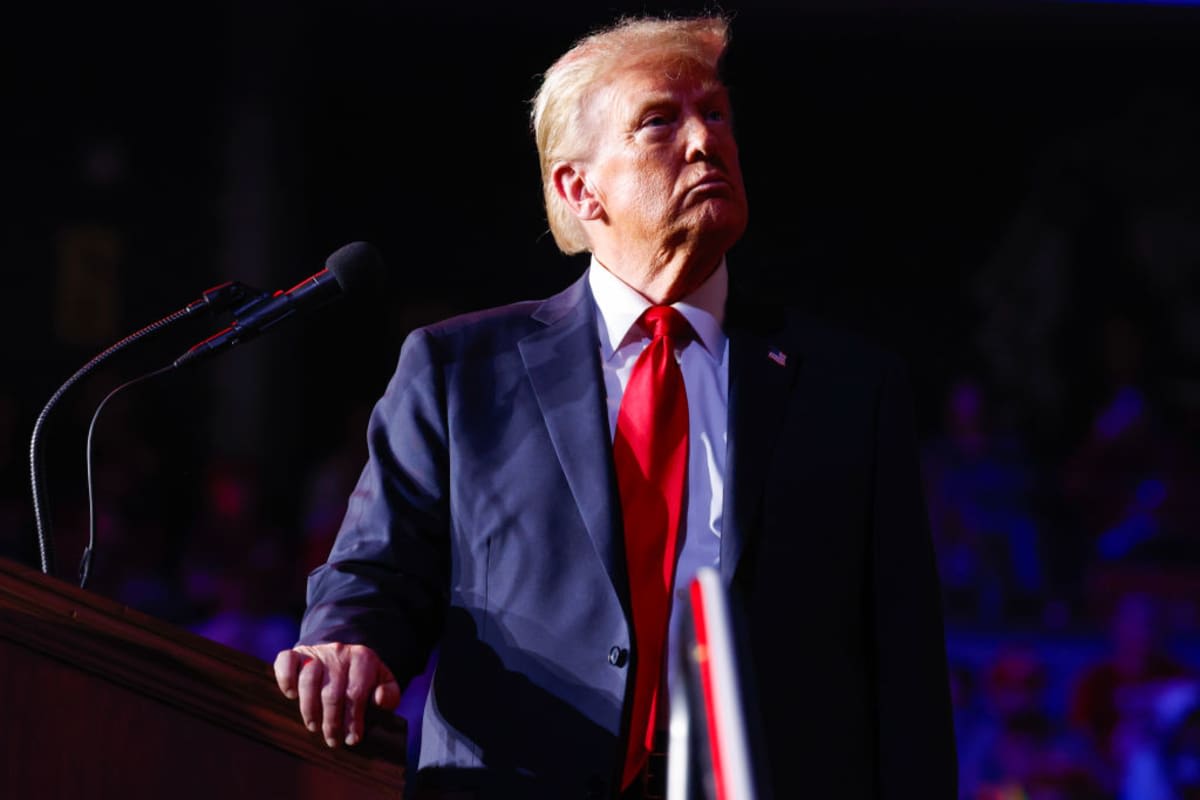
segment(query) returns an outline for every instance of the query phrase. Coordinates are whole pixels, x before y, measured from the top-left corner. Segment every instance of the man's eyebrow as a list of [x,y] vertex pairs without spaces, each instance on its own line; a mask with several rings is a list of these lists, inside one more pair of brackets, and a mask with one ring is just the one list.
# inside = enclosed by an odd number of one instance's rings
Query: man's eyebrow
[[675,104],[677,102],[674,95],[668,92],[656,92],[639,97],[632,106],[633,116],[639,117],[649,111]]
[[[633,117],[640,117],[650,111],[673,105],[678,102],[675,93],[655,91],[639,97],[631,107]],[[694,97],[702,103],[720,97],[726,93],[726,87],[718,81],[710,81],[700,86]]]

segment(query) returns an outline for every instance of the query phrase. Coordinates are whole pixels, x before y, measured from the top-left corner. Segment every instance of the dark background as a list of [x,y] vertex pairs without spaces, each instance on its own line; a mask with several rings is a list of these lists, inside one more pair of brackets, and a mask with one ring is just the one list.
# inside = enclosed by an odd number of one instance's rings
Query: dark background
[[[1080,734],[1087,768],[1113,793],[1126,772],[1072,710],[1083,670],[1108,657],[1111,613],[1122,597],[1148,598],[1176,663],[1195,667],[1200,614],[1197,442],[1200,429],[1200,85],[1196,63],[1200,16],[1196,7],[1067,3],[729,3],[734,38],[728,66],[751,209],[750,231],[729,257],[734,279],[878,341],[906,358],[914,386],[960,702],[960,742],[977,786],[1037,783],[1027,761],[991,757],[989,733],[1048,752],[1056,730]],[[4,382],[0,395],[0,554],[36,563],[26,452],[35,416],[58,385],[96,352],[228,279],[277,290],[318,270],[329,253],[352,239],[374,242],[390,266],[387,290],[333,307],[220,357],[133,388],[110,403],[97,428],[95,448],[99,549],[91,588],[262,655],[289,636],[303,602],[303,576],[323,551],[363,457],[365,414],[390,375],[402,338],[413,326],[467,310],[554,293],[580,273],[587,259],[561,257],[547,234],[527,106],[541,73],[575,38],[623,13],[698,10],[700,6],[608,3],[585,6],[447,4],[416,7],[376,0],[301,6],[261,1],[178,9],[47,7],[6,24],[0,168],[5,287],[0,292]],[[46,469],[59,575],[72,576],[87,533],[83,436],[95,404],[116,384],[168,362],[229,318],[193,319],[137,345],[75,387],[46,423]],[[998,509],[1022,521],[964,537],[961,517],[995,518]],[[973,423],[948,423],[947,402],[957,386],[960,417],[972,397],[984,408]],[[1126,521],[1145,534],[1136,547],[1100,542]],[[1020,713],[1039,711],[1045,724],[1002,711],[1004,691],[1024,693]],[[247,632],[245,618],[275,620],[271,635]],[[1022,581],[1021,564],[1036,563],[1037,582]]]

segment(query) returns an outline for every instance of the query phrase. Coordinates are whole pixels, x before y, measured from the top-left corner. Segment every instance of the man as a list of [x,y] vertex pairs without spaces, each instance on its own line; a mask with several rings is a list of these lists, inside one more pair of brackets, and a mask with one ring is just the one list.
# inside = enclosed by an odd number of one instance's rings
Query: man
[[417,785],[483,797],[654,797],[655,734],[662,729],[672,587],[682,588],[702,563],[716,566],[747,612],[752,680],[760,700],[770,781],[777,797],[953,797],[955,769],[937,584],[920,493],[911,416],[902,372],[891,358],[773,307],[750,303],[729,290],[725,254],[746,228],[747,205],[719,62],[728,42],[724,19],[627,21],[583,40],[551,67],[533,105],[550,227],[563,252],[592,252],[588,274],[557,296],[462,317],[412,333],[368,430],[371,455],[327,564],[313,573],[300,645],[279,655],[275,668],[282,691],[299,699],[303,719],[333,746],[361,739],[365,702],[391,707],[436,643],[440,656],[424,718]]

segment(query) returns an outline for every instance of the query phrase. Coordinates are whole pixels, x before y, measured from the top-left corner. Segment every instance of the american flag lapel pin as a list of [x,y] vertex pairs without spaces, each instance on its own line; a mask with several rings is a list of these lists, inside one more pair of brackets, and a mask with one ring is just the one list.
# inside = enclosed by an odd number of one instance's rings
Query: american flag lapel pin
[[768,353],[768,358],[780,366],[786,366],[787,354],[778,349],[772,348]]

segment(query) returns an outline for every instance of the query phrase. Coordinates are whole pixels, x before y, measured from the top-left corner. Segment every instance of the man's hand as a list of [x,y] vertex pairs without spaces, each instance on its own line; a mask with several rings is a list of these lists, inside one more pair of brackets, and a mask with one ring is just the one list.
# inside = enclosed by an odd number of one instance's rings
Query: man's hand
[[288,699],[298,699],[302,718],[307,728],[315,733],[320,728],[328,746],[336,747],[341,740],[347,745],[356,745],[363,737],[366,703],[369,697],[378,706],[390,711],[396,708],[400,699],[400,688],[394,676],[372,649],[362,645],[328,643],[316,645],[298,645],[277,655],[274,666],[278,687]]

